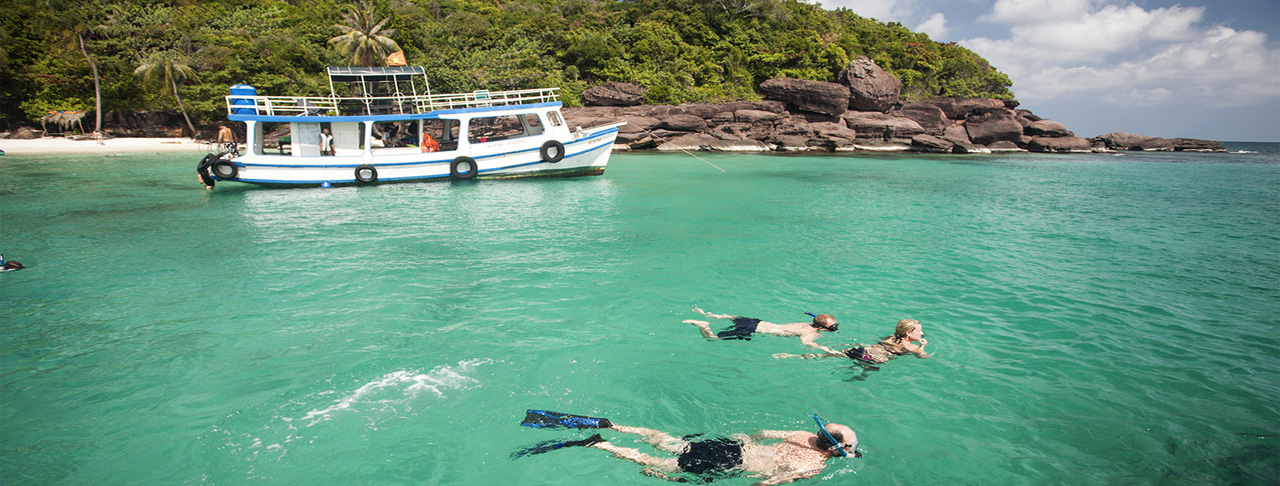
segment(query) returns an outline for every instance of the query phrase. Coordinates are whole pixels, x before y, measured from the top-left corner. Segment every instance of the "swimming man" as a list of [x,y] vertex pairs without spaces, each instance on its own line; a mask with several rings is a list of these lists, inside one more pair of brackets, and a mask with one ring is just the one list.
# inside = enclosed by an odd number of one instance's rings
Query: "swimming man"
[[838,324],[833,316],[822,314],[816,315],[811,323],[776,324],[753,318],[710,313],[694,306],[693,311],[712,318],[732,320],[735,326],[718,334],[712,331],[708,322],[690,319],[682,322],[695,325],[699,327],[703,336],[708,339],[750,339],[751,334],[757,332],[781,336],[797,336],[801,338],[802,344],[831,353],[838,352],[815,343],[820,331],[835,332],[838,328]]
[[692,476],[699,482],[706,483],[722,478],[743,475],[765,479],[756,485],[775,485],[811,477],[820,473],[825,467],[826,460],[837,455],[861,457],[856,433],[849,427],[833,423],[823,424],[820,420],[817,432],[765,430],[752,434],[733,434],[728,437],[714,438],[699,438],[700,434],[676,437],[657,430],[613,424],[606,428],[619,432],[639,435],[641,440],[673,456],[663,457],[646,454],[634,448],[621,447],[606,441],[598,434],[586,439],[564,443],[563,446],[583,446],[597,448],[611,453],[616,457],[632,461],[645,467],[642,473],[672,481],[686,482],[687,478],[667,476],[673,474]]

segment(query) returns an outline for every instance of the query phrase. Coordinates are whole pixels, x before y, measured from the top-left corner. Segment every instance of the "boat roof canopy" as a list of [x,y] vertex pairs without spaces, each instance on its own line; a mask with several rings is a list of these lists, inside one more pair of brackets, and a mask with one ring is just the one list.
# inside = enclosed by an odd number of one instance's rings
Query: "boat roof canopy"
[[390,82],[411,81],[414,76],[425,76],[425,69],[420,66],[397,66],[395,67],[328,67],[327,71],[331,82]]

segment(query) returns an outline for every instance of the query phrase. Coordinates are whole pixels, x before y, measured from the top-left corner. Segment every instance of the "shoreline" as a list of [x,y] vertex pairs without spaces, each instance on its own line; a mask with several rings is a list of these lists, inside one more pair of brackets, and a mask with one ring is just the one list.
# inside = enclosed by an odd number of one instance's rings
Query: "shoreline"
[[0,139],[0,149],[7,155],[93,153],[112,154],[116,153],[179,152],[207,152],[210,144],[190,138],[140,138],[124,137],[104,139],[101,144],[92,139],[79,140],[57,137],[46,137],[26,140]]

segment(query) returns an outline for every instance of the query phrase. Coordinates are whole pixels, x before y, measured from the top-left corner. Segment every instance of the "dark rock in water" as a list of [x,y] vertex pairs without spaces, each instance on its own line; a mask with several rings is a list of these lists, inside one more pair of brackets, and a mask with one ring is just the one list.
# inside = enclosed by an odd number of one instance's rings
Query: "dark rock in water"
[[1136,151],[1183,151],[1206,152],[1222,152],[1226,149],[1219,142],[1204,140],[1179,138],[1175,139],[1168,139],[1146,136],[1123,132],[1113,132],[1090,139],[1092,142],[1104,144],[1106,149],[1113,150]]
[[1094,152],[1093,147],[1089,140],[1077,137],[1034,137],[1026,146],[1026,150],[1032,152],[1057,153],[1085,153]]
[[1145,136],[1124,132],[1112,132],[1094,138],[1095,141],[1101,141],[1105,143],[1107,148],[1113,150],[1131,150],[1138,151],[1143,150],[1147,143],[1156,137]]
[[1174,151],[1205,152],[1224,152],[1225,148],[1220,142],[1214,141],[1193,139],[1177,138],[1171,140],[1174,146]]
[[939,153],[950,153],[955,144],[949,141],[932,135],[922,134],[912,138],[911,150],[916,152]]
[[8,137],[9,139],[20,140],[28,140],[37,138],[35,131],[30,128],[26,127],[20,127],[12,132]]
[[775,78],[761,82],[760,89],[770,99],[783,101],[801,111],[838,116],[846,112],[849,102],[849,92],[847,87],[834,83],[786,78]]
[[1076,135],[1067,129],[1064,125],[1058,122],[1049,120],[1034,121],[1024,128],[1025,134],[1033,136],[1048,137],[1073,137]]
[[849,92],[849,99],[848,108],[855,111],[886,112],[900,101],[901,83],[897,78],[883,70],[870,59],[865,56],[858,56],[847,68],[839,72],[837,78],[838,83],[847,87]]
[[966,118],[965,124],[969,139],[974,143],[984,145],[1000,141],[1019,141],[1023,133],[1023,127],[1015,118],[1013,111],[1005,108],[998,108],[973,113]]
[[911,103],[903,106],[898,110],[893,113],[914,121],[925,130],[930,133],[939,133],[953,123],[941,108],[936,105],[927,103]]
[[585,90],[582,96],[584,104],[591,106],[631,106],[638,105],[643,102],[646,89],[635,84],[611,81]]

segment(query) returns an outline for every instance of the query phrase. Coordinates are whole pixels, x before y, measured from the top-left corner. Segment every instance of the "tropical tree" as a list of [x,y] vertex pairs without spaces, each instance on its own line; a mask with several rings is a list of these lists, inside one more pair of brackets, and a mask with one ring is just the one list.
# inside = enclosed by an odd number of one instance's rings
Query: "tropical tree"
[[376,63],[382,63],[389,54],[400,50],[398,44],[388,36],[396,34],[396,29],[382,29],[390,20],[390,16],[377,21],[372,6],[362,1],[358,7],[349,5],[347,13],[344,17],[345,24],[334,24],[343,34],[329,39],[328,43],[336,45],[340,53],[351,56],[352,63],[372,68]]
[[176,51],[159,51],[152,54],[134,69],[134,73],[142,77],[144,82],[161,85],[161,93],[166,88],[172,88],[172,93],[187,124],[193,135],[197,132],[195,128],[187,114],[177,88],[178,80],[197,79],[197,73],[190,65],[186,56]]

